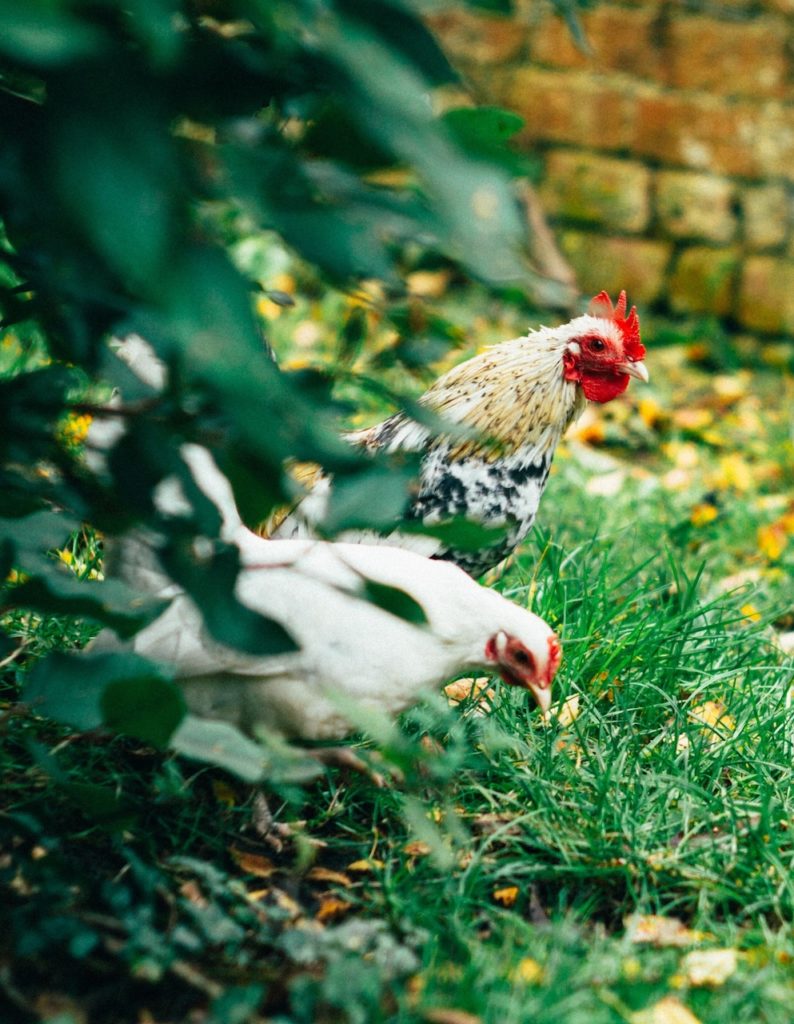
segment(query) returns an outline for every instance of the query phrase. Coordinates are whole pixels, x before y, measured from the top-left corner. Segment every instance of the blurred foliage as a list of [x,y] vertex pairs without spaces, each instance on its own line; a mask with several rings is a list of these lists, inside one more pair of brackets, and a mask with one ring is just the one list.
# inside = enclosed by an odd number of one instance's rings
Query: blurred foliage
[[[231,596],[238,555],[218,540],[218,516],[192,485],[178,451],[186,441],[205,444],[233,483],[241,509],[260,520],[289,495],[284,460],[315,460],[336,474],[340,493],[387,522],[404,505],[412,474],[407,467],[394,476],[350,448],[338,434],[341,406],[320,373],[283,373],[273,360],[251,300],[257,288],[275,305],[293,302],[268,269],[267,246],[300,257],[310,277],[348,290],[364,279],[381,282],[368,305],[393,323],[404,345],[391,356],[416,367],[455,340],[455,330],[439,318],[407,312],[405,276],[423,266],[442,267],[553,300],[554,292],[532,274],[521,250],[524,230],[510,182],[526,165],[508,145],[519,119],[497,109],[434,111],[434,92],[455,83],[454,71],[408,0],[197,0],[106,0],[98,4],[33,0],[0,5],[0,345],[18,349],[0,384],[0,613],[80,614],[129,636],[158,610],[118,580],[79,579],[54,556],[85,522],[114,537],[142,527],[158,532],[168,572],[196,597],[214,633],[249,651],[278,652],[291,644],[284,632],[241,608]],[[144,385],[112,352],[108,339],[135,333],[147,339],[169,370],[164,388]],[[153,699],[147,721],[123,711],[137,701],[116,699],[112,716],[97,692],[83,711],[134,736],[163,737]],[[91,670],[98,680],[117,686],[119,671],[131,694],[170,685],[145,665],[111,668],[112,658]],[[166,518],[152,501],[158,484],[174,475],[188,492],[192,512]],[[367,341],[368,316],[355,308],[339,326],[341,366]],[[101,458],[86,464],[79,451],[91,418],[114,429]],[[245,274],[230,254],[258,236],[259,266]],[[66,662],[43,670],[49,690],[67,676]],[[124,400],[110,412],[104,402],[115,387]],[[198,558],[194,541],[199,535],[213,541]]]

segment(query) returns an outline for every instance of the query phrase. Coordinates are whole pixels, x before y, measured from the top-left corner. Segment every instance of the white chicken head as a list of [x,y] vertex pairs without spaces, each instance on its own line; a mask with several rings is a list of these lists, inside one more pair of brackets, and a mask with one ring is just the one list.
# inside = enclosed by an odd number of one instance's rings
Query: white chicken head
[[546,627],[546,635],[540,638],[535,635],[529,643],[501,629],[488,639],[485,648],[486,661],[495,666],[504,683],[526,689],[531,692],[540,709],[544,714],[548,711],[551,701],[551,685],[562,658],[561,646],[557,635]]

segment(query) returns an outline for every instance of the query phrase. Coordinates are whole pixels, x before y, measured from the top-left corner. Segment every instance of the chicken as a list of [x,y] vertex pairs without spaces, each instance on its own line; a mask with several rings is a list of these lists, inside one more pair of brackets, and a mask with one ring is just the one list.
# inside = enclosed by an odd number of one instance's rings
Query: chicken
[[[394,547],[330,543],[312,540],[267,541],[241,526],[234,537],[243,565],[234,591],[241,604],[279,622],[295,641],[298,651],[266,657],[248,655],[214,641],[205,630],[200,612],[186,594],[178,592],[165,613],[125,644],[107,629],[92,644],[92,651],[130,650],[171,667],[192,712],[230,722],[252,734],[261,725],[291,737],[313,740],[339,739],[349,734],[368,708],[394,716],[461,671],[497,671],[507,684],[528,690],[545,713],[550,705],[550,687],[561,658],[560,642],[544,620],[472,580],[460,568]],[[401,591],[420,605],[427,622],[415,624],[368,600],[374,585]]]
[[[521,338],[499,344],[444,373],[418,400],[443,419],[476,435],[470,438],[436,433],[401,412],[370,428],[346,435],[349,441],[368,450],[423,452],[418,489],[404,517],[431,527],[459,517],[504,530],[499,539],[473,551],[445,547],[440,540],[395,532],[386,542],[412,547],[437,559],[451,560],[476,577],[501,561],[526,537],[533,524],[558,442],[569,425],[583,410],[587,401],[606,403],[626,390],[631,377],[648,382],[636,308],[627,313],[626,293],[621,291],[616,308],[604,291],[593,299],[589,312],[557,328],[542,327]],[[296,508],[270,531],[271,536],[284,538],[312,535],[324,516],[332,481],[323,476]]]

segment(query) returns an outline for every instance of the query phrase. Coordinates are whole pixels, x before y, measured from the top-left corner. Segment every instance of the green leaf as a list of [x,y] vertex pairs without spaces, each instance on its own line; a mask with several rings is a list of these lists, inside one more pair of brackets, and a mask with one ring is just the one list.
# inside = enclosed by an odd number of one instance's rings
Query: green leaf
[[82,730],[90,730],[104,725],[158,746],[163,747],[184,713],[184,701],[178,688],[164,676],[161,669],[150,661],[132,653],[68,654],[56,652],[38,662],[31,671],[22,694],[23,699],[38,713]]
[[364,594],[367,600],[378,607],[410,623],[418,625],[425,625],[428,621],[424,610],[420,603],[404,590],[396,587],[382,584],[367,578],[364,582]]
[[224,546],[202,558],[197,556],[189,537],[174,537],[161,552],[160,557],[169,575],[189,593],[201,611],[206,627],[215,639],[222,643],[250,654],[263,655],[278,654],[296,650],[296,644],[290,635],[278,622],[266,618],[239,603],[234,596],[234,589],[240,569],[239,553],[235,547]]
[[393,465],[375,466],[354,476],[336,477],[330,494],[327,513],[321,525],[322,531],[331,536],[346,530],[367,528],[386,531],[395,529],[408,505],[417,474],[415,465],[410,463],[403,466]]
[[102,692],[100,703],[104,724],[113,730],[133,736],[158,748],[164,748],[185,714],[185,702],[180,690],[172,683],[156,676],[117,680],[108,683]]
[[104,41],[99,29],[67,12],[66,5],[39,0],[0,0],[0,52],[13,59],[47,68],[62,65],[72,60],[85,58],[98,50]]
[[340,345],[340,358],[345,361],[353,361],[360,352],[362,345],[366,338],[367,332],[367,320],[365,308],[357,306],[351,310],[342,327],[339,335]]
[[166,130],[167,115],[156,92],[144,78],[133,92],[128,84],[140,69],[117,58],[95,68],[93,73],[103,86],[88,93],[83,78],[69,79],[52,104],[49,137],[52,145],[53,185],[66,214],[96,252],[122,279],[134,281],[146,291],[160,289],[160,280],[170,265],[180,187],[172,138]]
[[478,522],[461,517],[457,517],[449,521],[431,525],[427,525],[410,520],[399,526],[402,532],[428,535],[439,539],[449,549],[472,552],[498,545],[503,541],[507,533],[507,526],[489,527]]
[[206,720],[187,713],[171,738],[169,744],[172,749],[189,758],[221,767],[249,783],[259,782],[263,776],[264,755],[262,749],[233,726],[224,722]]

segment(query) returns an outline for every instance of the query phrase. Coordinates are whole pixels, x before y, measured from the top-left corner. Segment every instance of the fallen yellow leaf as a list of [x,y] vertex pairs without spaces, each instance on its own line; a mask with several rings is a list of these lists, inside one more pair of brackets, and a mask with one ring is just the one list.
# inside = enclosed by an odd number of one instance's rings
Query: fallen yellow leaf
[[516,902],[519,892],[519,886],[508,886],[494,890],[493,894],[493,899],[497,902],[506,907],[512,907]]
[[780,523],[772,523],[758,528],[757,535],[758,547],[768,560],[775,561],[779,559],[788,544],[788,535],[784,526]]
[[694,526],[699,527],[706,525],[716,519],[719,513],[717,507],[711,503],[707,502],[703,502],[694,506],[690,514],[690,520]]
[[675,947],[692,945],[708,937],[706,933],[690,929],[678,918],[659,915],[643,915],[635,914],[625,919],[626,937],[630,942],[651,944],[658,947]]
[[268,878],[278,870],[275,864],[268,858],[258,854],[232,847],[230,850],[231,855],[234,860],[242,870],[257,877]]
[[349,911],[352,905],[347,901],[332,896],[328,896],[321,899],[320,906],[315,916],[316,921],[323,922],[341,917]]
[[512,973],[512,981],[530,985],[538,985],[542,983],[545,977],[545,971],[541,964],[531,957],[524,957],[518,963]]
[[449,269],[444,268],[436,271],[416,271],[409,274],[405,279],[410,295],[427,298],[439,298],[444,295],[449,285],[452,275]]
[[682,1003],[674,996],[666,996],[655,1004],[640,1011],[632,1013],[629,1018],[630,1024],[701,1024],[700,1020]]
[[419,840],[415,840],[407,843],[403,848],[403,852],[410,856],[426,856],[430,854],[431,850],[430,846],[426,842]]
[[578,694],[573,694],[564,701],[554,705],[544,714],[543,718],[544,724],[549,724],[556,720],[557,724],[562,727],[566,727],[570,725],[579,717],[580,711],[580,699]]
[[344,887],[350,887],[352,883],[351,879],[344,873],[325,868],[321,866],[314,866],[307,873],[307,878],[314,881],[320,881],[338,884]]
[[444,688],[444,692],[447,697],[450,706],[457,706],[467,700],[474,702],[475,710],[481,713],[489,713],[492,709],[491,701],[495,698],[495,692],[489,685],[489,677],[481,677],[475,678],[469,677],[447,684]]
[[760,621],[761,615],[757,608],[753,604],[749,602],[741,606],[740,611],[744,617],[753,622]]
[[713,479],[713,486],[719,489],[726,489],[732,487],[739,491],[745,492],[751,488],[753,481],[753,472],[751,466],[739,454],[732,453],[721,457],[719,465],[719,469]]
[[361,859],[353,862],[346,867],[348,871],[364,873],[371,872],[377,869],[382,869],[385,865],[383,861],[376,858],[370,858],[366,859]]
[[736,971],[738,964],[738,952],[730,947],[725,949],[695,950],[685,955],[680,966],[680,971],[690,985],[698,987],[717,987],[723,984]]
[[644,424],[651,430],[664,419],[666,414],[657,401],[651,397],[643,396],[638,403],[638,412]]
[[747,393],[749,379],[747,374],[741,372],[737,375],[729,375],[725,374],[717,375],[712,378],[712,385],[715,393],[724,405],[731,405]]
[[424,1019],[431,1024],[481,1024],[481,1017],[462,1010],[451,1008],[437,1008],[423,1011]]
[[705,726],[710,730],[731,732],[735,730],[735,720],[728,712],[724,702],[717,700],[711,700],[690,709],[688,713],[688,718]]
[[684,408],[672,411],[672,420],[673,424],[683,430],[697,432],[706,428],[712,424],[713,420],[713,413],[709,410],[701,408]]

